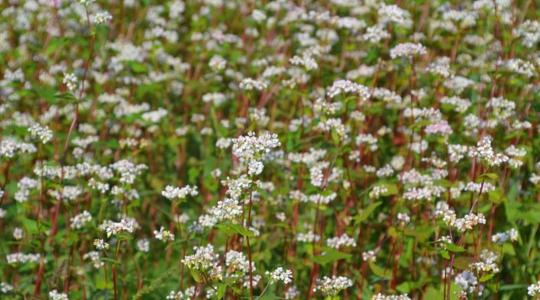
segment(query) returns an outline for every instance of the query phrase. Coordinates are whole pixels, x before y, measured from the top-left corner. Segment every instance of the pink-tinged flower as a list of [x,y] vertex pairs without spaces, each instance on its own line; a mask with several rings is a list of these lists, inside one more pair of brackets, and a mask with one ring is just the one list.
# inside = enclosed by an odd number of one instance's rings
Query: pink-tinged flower
[[436,123],[429,125],[425,128],[425,133],[428,134],[435,134],[448,135],[452,133],[453,131],[452,129],[449,125],[447,121],[443,120]]
[[56,7],[56,8],[60,7],[61,1],[62,0],[47,0],[43,1],[39,1],[43,4],[46,4],[51,7]]

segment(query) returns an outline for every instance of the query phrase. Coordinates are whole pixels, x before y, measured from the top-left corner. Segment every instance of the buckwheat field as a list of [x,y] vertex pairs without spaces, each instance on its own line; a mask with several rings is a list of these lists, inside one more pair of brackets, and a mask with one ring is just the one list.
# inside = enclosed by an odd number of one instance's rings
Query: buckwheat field
[[19,300],[231,299],[268,300],[280,299],[323,300],[355,299],[388,300],[540,299],[540,2],[532,0],[410,0],[404,1],[350,0],[0,0],[0,299]]

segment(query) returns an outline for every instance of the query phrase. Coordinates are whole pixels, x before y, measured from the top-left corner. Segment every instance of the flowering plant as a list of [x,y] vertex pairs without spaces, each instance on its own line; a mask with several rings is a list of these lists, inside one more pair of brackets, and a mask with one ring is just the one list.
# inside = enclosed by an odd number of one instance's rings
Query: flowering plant
[[0,2],[0,299],[173,299],[389,299],[540,299],[539,227],[540,223],[540,23],[536,1],[484,0],[463,1],[287,0],[169,0],[165,1],[133,0],[8,0]]

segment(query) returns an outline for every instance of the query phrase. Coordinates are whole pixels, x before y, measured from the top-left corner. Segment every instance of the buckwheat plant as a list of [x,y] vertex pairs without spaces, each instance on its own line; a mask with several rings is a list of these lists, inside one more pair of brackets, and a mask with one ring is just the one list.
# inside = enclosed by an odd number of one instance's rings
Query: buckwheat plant
[[8,0],[0,1],[0,300],[47,299],[57,300],[124,299],[214,300],[323,299],[419,299],[438,300],[487,299],[540,299],[540,3],[528,0],[413,1],[373,0],[164,0]]

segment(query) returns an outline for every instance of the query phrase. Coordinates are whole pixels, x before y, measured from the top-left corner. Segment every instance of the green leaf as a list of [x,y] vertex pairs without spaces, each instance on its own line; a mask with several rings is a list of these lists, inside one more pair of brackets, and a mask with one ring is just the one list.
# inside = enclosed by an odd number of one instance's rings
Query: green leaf
[[145,64],[135,61],[128,62],[131,69],[134,73],[144,73],[148,70],[147,69],[145,65]]
[[485,274],[487,275],[482,275],[484,276],[480,277],[479,281],[481,282],[485,282],[491,279],[496,275],[494,274]]
[[369,218],[369,217],[377,207],[381,205],[383,203],[380,201],[371,204],[360,212],[359,214],[354,217],[355,224],[358,224],[363,222]]
[[104,290],[113,289],[113,284],[112,280],[105,280],[105,278],[101,276],[98,276],[96,279],[96,288],[99,289]]
[[66,93],[59,93],[55,94],[55,96],[57,99],[66,100],[70,102],[77,102],[78,100],[73,94],[69,92],[64,92]]
[[227,285],[223,283],[219,283],[217,288],[216,297],[218,299],[222,299],[225,295],[227,287]]
[[369,265],[370,268],[373,273],[378,276],[385,279],[390,279],[391,273],[392,272],[388,269],[385,269],[379,266],[372,262],[370,262]]
[[503,249],[503,253],[507,255],[514,256],[516,255],[516,253],[513,245],[509,243],[505,243],[502,247]]
[[427,120],[419,120],[421,121],[416,121],[411,127],[410,125],[411,130],[416,130],[414,131],[421,129],[423,127],[431,124],[431,121]]
[[104,262],[107,262],[113,264],[119,265],[122,263],[118,260],[116,260],[112,258],[103,257],[100,259]]
[[321,265],[325,265],[342,259],[349,259],[353,256],[352,255],[342,252],[336,250],[332,248],[326,248],[324,252],[324,254],[317,256],[313,257],[313,261]]
[[26,218],[22,220],[25,231],[30,234],[34,234],[38,232],[38,225],[36,221],[34,220],[28,219]]
[[403,293],[407,294],[414,288],[414,284],[410,282],[404,282],[400,284],[395,288],[399,291]]
[[498,180],[498,175],[495,173],[485,173],[479,176],[480,179],[486,178],[484,179]]
[[406,228],[404,231],[405,235],[414,237],[419,241],[426,241],[431,235],[434,231],[433,227],[427,226],[419,226],[414,229]]
[[464,252],[465,250],[464,248],[455,244],[451,243],[447,244],[446,245],[446,249],[451,252],[458,253]]
[[202,283],[203,281],[203,277],[201,273],[197,270],[189,268],[190,272],[194,280],[198,283]]
[[503,202],[504,202],[505,198],[500,188],[496,188],[495,190],[491,191],[488,193],[489,197],[489,200],[493,202],[494,203],[499,204]]
[[243,236],[249,237],[253,237],[255,236],[253,232],[246,228],[238,224],[227,223],[225,224],[221,224],[217,225],[218,228],[228,234],[228,235],[239,234]]
[[528,285],[524,284],[508,284],[506,285],[501,285],[499,289],[499,291],[506,291],[520,289],[526,289]]
[[35,86],[34,89],[38,96],[44,99],[50,104],[55,104],[57,99],[56,94],[56,90],[48,86],[40,85],[42,86]]
[[68,41],[67,39],[63,38],[52,38],[49,43],[46,49],[45,48],[45,53],[48,55],[50,55],[60,50],[59,49],[59,48],[65,45]]

